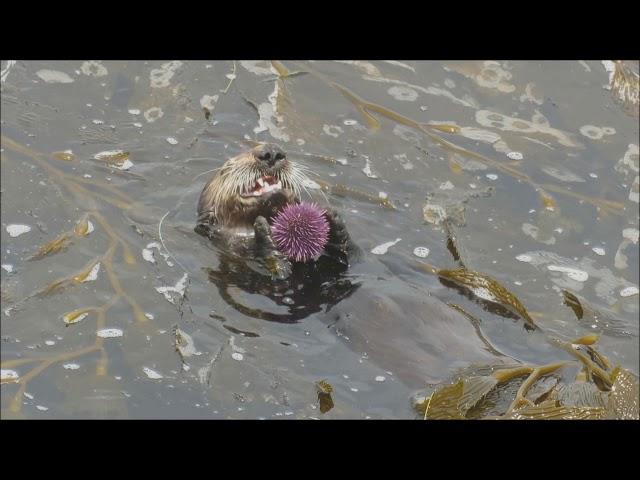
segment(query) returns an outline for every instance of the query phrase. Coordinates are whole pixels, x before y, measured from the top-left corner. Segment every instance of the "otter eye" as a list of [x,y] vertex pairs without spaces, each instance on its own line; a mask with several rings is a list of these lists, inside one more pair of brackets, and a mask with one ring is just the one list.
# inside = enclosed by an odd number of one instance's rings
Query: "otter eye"
[[276,160],[280,160],[284,158],[284,155],[281,153],[276,153],[275,158]]
[[271,156],[272,155],[268,152],[267,152],[263,154],[262,159],[265,160],[270,160]]

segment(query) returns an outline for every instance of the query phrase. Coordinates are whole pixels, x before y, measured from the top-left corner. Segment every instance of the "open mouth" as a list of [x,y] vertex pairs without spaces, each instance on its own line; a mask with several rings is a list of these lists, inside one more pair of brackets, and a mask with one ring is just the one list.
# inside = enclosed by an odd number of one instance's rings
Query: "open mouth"
[[266,175],[257,179],[253,187],[240,195],[243,197],[257,197],[282,190],[282,185],[280,181],[275,176]]

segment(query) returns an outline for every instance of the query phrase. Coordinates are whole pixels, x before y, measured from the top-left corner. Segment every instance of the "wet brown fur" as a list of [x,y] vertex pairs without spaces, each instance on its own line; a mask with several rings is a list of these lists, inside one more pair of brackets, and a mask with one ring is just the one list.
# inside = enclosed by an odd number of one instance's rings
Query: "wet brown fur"
[[[198,202],[198,224],[209,227],[216,226],[231,229],[240,228],[251,229],[256,218],[261,215],[269,219],[287,204],[299,202],[300,193],[306,176],[301,168],[285,157],[280,163],[270,167],[261,162],[257,157],[269,145],[258,145],[250,150],[228,160],[204,186]],[[272,175],[282,182],[282,190],[259,197],[244,197],[240,194],[254,184],[256,179],[263,175]]]

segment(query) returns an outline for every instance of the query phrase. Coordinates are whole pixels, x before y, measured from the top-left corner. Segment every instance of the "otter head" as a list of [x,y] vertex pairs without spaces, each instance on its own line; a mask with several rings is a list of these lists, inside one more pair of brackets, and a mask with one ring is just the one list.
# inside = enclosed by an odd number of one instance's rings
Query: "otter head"
[[204,187],[199,200],[198,209],[198,224],[216,225],[233,228],[240,227],[251,228],[257,216],[263,216],[269,219],[288,203],[298,202],[300,193],[307,178],[301,167],[291,162],[281,148],[274,144],[261,144],[227,161]]

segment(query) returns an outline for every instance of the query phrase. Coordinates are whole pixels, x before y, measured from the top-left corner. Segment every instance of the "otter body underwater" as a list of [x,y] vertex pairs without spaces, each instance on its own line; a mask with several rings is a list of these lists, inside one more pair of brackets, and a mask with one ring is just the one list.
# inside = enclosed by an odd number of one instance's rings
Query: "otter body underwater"
[[[327,209],[326,216],[330,227],[329,240],[322,255],[313,262],[303,264],[292,262],[278,251],[272,238],[270,222],[287,205],[298,203],[307,178],[302,168],[290,161],[280,147],[272,144],[262,144],[227,161],[205,185],[199,199],[196,232],[209,238],[220,246],[220,263],[217,270],[205,269],[227,304],[244,315],[273,322],[294,323],[317,313],[325,323],[346,335],[351,348],[362,353],[367,352],[374,363],[387,370],[395,371],[403,382],[412,387],[423,387],[425,381],[439,381],[448,377],[454,369],[474,363],[501,363],[505,357],[490,349],[465,317],[422,289],[405,283],[387,270],[385,279],[365,273],[357,282],[344,275],[347,269],[356,266],[363,253],[352,240],[340,216],[333,209]],[[263,295],[265,300],[248,306],[250,296],[239,297],[238,289],[246,293]],[[256,269],[255,264],[265,267]]]

